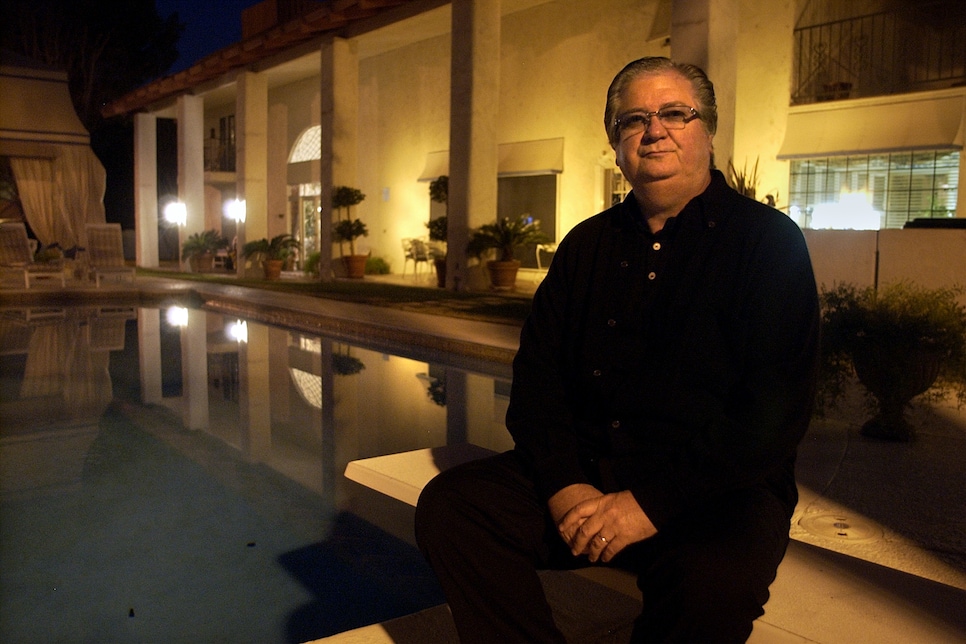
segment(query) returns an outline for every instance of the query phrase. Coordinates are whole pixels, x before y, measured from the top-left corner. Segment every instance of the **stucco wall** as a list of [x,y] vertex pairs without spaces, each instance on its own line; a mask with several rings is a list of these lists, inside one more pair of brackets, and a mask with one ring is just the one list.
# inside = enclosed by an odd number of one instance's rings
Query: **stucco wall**
[[[809,230],[804,231],[819,286],[829,288],[840,282],[850,282],[860,287],[876,284],[883,285],[905,280],[929,288],[960,286],[966,287],[966,230],[948,230],[890,229],[879,231],[855,231]],[[959,299],[966,305],[966,294]]]
[[[668,55],[664,40],[645,40],[651,29],[658,2],[634,0],[561,0],[506,15],[502,24],[501,84],[498,144],[564,137],[564,172],[560,175],[556,233],[558,237],[603,207],[602,169],[614,166],[602,123],[606,89],[614,74],[629,61],[645,55]],[[390,258],[394,272],[402,272],[401,238],[426,235],[430,206],[428,184],[417,182],[428,153],[449,149],[450,42],[447,34],[360,61],[360,156],[359,186],[368,196],[357,212],[369,225],[370,235],[367,241],[374,254]]]
[[450,44],[448,35],[428,40],[360,61],[359,86],[359,187],[368,197],[357,207],[356,214],[369,225],[370,237],[364,240],[374,253],[391,261],[394,272],[402,272],[403,258],[400,241],[404,237],[426,236],[428,231],[424,224],[429,218],[428,183],[418,183],[428,152],[449,149],[449,92]]

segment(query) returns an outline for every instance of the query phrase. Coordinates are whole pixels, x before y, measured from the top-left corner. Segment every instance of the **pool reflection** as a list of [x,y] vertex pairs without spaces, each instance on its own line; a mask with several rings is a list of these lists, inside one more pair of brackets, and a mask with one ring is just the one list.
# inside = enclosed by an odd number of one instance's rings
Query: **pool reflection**
[[412,542],[412,508],[344,479],[345,464],[359,458],[467,441],[496,450],[511,446],[504,424],[509,388],[509,367],[459,356],[358,345],[191,308],[171,318],[159,308],[66,307],[0,310],[0,553],[4,576],[0,641],[304,641],[419,610],[442,601],[434,579]]
[[181,326],[172,325],[159,309],[140,309],[138,316],[141,394],[143,402],[161,404],[179,413],[185,428],[206,431],[240,451],[248,460],[263,463],[341,507],[342,472],[350,460],[465,441],[498,451],[512,446],[503,422],[510,388],[507,365],[479,365],[475,372],[458,365],[458,356],[439,355],[435,361],[344,343],[328,338],[242,320],[202,310],[188,310]]

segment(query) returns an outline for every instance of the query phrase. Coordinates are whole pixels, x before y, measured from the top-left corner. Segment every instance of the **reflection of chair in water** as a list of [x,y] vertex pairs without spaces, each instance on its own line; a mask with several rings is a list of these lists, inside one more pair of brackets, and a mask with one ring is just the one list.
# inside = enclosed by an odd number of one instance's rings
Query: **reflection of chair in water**
[[109,224],[86,224],[87,240],[87,250],[89,265],[95,277],[95,283],[99,288],[102,277],[111,276],[123,278],[130,277],[133,283],[135,276],[135,268],[125,264],[123,249],[123,242],[120,224],[113,223]]
[[402,275],[405,276],[407,263],[411,260],[414,264],[414,275],[418,275],[419,263],[424,262],[427,266],[430,258],[429,248],[426,242],[422,240],[414,238],[402,238],[402,247],[404,254],[404,267]]
[[88,319],[87,328],[89,346],[91,350],[123,350],[125,345],[126,321],[137,317],[133,307],[101,307]]
[[62,262],[35,262],[24,224],[15,222],[0,224],[0,269],[4,273],[14,273],[22,277],[24,288],[30,288],[31,280],[44,279],[50,279],[59,280],[62,287],[66,285]]

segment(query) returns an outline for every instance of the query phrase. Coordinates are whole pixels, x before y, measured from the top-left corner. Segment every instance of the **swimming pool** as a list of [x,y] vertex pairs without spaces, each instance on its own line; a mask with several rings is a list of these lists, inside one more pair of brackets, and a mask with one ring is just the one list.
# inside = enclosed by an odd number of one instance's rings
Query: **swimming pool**
[[411,542],[411,509],[347,481],[342,476],[346,463],[357,458],[466,441],[497,450],[511,446],[503,422],[509,391],[509,366],[416,348],[362,345],[185,306],[158,308],[103,306],[8,308],[0,312],[0,640],[21,642],[80,641],[301,642],[418,610],[444,601],[433,577]]

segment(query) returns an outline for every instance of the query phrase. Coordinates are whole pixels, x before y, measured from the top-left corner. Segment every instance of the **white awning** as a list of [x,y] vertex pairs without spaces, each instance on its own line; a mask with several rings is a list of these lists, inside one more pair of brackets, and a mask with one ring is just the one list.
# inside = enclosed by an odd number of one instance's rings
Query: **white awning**
[[[499,144],[498,149],[498,177],[516,176],[528,176],[561,173],[563,169],[564,138],[556,138],[542,140]],[[428,153],[423,171],[418,181],[432,181],[440,176],[449,174],[449,151],[441,151]]]
[[449,169],[449,150],[432,152],[427,155],[424,169],[417,181],[432,181],[443,175],[448,175]]
[[882,97],[843,102],[822,103],[790,108],[785,138],[777,158],[786,159],[922,150],[962,149],[964,142],[964,115],[966,111],[966,94],[963,90],[943,91],[888,97],[889,103]]

